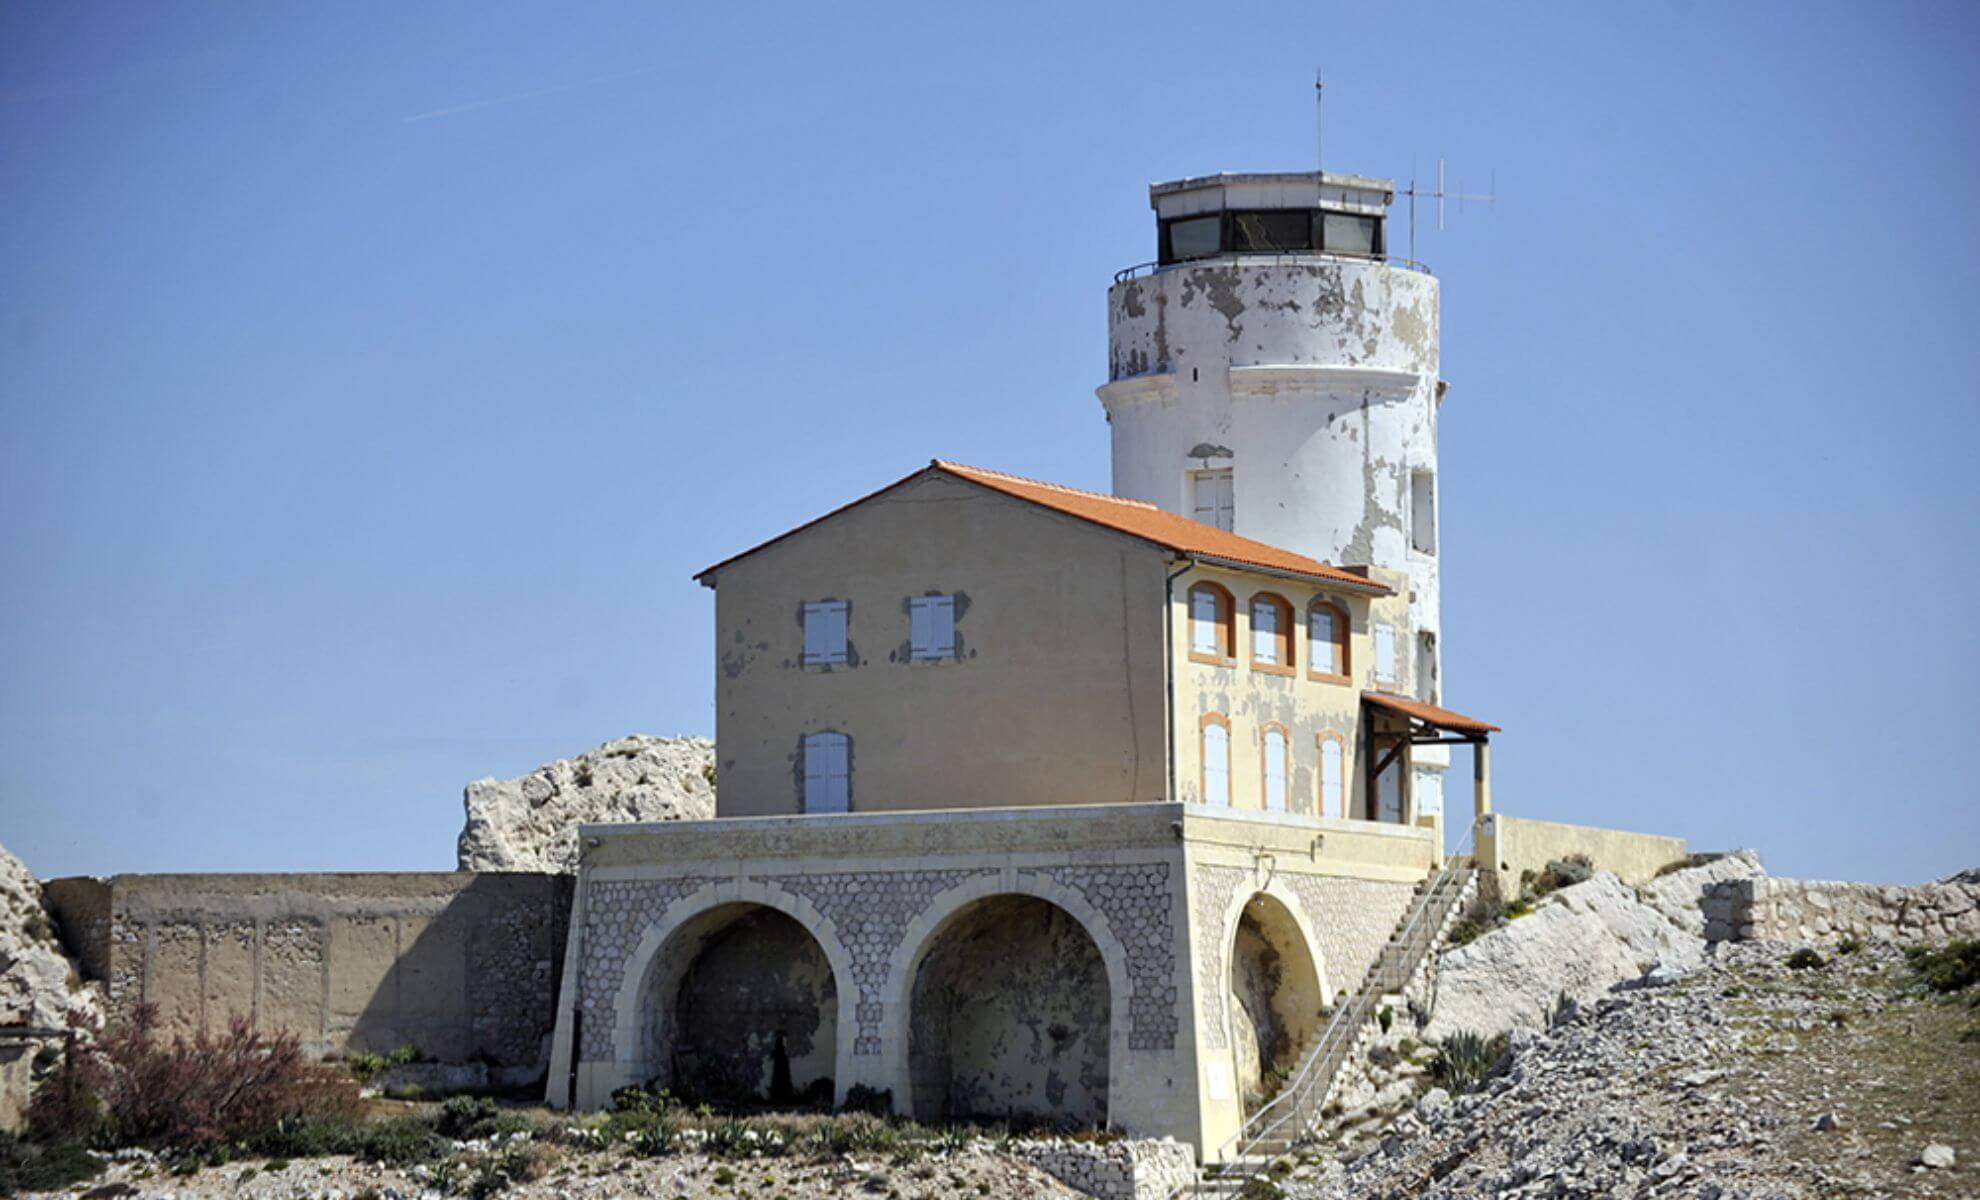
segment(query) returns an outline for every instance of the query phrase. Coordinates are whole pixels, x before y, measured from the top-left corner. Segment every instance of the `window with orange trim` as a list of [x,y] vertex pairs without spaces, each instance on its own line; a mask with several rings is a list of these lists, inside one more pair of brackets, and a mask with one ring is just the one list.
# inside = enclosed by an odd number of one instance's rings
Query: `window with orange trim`
[[1200,726],[1201,770],[1201,791],[1205,805],[1228,808],[1231,803],[1230,780],[1230,729],[1228,720],[1220,714],[1213,713],[1202,716]]
[[1189,656],[1191,660],[1229,666],[1234,657],[1234,601],[1230,593],[1214,582],[1198,582],[1189,590]]
[[1350,674],[1349,659],[1349,623],[1346,611],[1341,605],[1327,599],[1315,599],[1307,609],[1308,677],[1329,681],[1346,683]]
[[1294,669],[1294,642],[1292,630],[1292,608],[1286,600],[1274,593],[1260,593],[1252,597],[1250,605],[1251,665],[1252,669],[1290,675]]
[[1289,739],[1283,727],[1274,723],[1266,726],[1262,736],[1262,775],[1264,806],[1267,811],[1284,812],[1289,808]]
[[1319,782],[1320,816],[1346,818],[1346,752],[1345,741],[1339,733],[1329,731],[1318,734]]

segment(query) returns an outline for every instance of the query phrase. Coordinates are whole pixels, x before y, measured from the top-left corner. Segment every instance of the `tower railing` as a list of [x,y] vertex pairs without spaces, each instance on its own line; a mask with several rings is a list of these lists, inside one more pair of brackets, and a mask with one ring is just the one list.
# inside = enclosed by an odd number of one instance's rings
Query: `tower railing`
[[1115,284],[1173,269],[1216,263],[1242,262],[1248,265],[1298,265],[1316,260],[1350,263],[1379,263],[1425,274],[1434,274],[1428,264],[1407,257],[1392,255],[1337,253],[1310,251],[1283,253],[1229,251],[1172,263],[1144,262],[1117,271],[1114,276]]

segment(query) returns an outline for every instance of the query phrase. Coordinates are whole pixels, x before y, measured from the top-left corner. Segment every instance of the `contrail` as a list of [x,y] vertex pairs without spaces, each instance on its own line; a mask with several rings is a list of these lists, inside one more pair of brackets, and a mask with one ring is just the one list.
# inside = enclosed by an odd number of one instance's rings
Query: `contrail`
[[531,99],[618,80],[650,72],[655,68],[647,67],[634,70],[605,75],[569,82],[506,96],[468,102],[401,118],[403,123],[416,123]]

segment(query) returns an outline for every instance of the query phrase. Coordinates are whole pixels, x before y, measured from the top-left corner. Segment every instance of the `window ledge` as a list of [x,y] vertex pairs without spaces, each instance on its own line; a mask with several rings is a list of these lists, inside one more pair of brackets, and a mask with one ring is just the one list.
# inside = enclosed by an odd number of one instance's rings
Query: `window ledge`
[[1345,686],[1351,683],[1350,675],[1344,673],[1340,674],[1326,673],[1309,671],[1307,675],[1308,681]]
[[1292,677],[1296,675],[1295,669],[1290,666],[1253,661],[1250,665],[1250,669],[1254,672],[1286,677]]
[[1188,655],[1189,662],[1212,666],[1231,668],[1236,666],[1236,661],[1234,657],[1226,657],[1207,655],[1191,650]]

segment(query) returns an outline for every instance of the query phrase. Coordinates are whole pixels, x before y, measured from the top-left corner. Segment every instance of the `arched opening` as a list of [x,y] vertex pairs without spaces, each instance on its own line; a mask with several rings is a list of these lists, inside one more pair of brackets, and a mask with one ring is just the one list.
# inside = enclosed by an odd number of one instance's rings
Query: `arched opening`
[[655,1072],[652,1082],[688,1099],[721,1104],[829,1104],[833,1098],[838,1009],[837,984],[827,957],[812,933],[791,916],[762,904],[732,903],[714,907],[682,925],[655,956],[643,1002],[647,1062]]
[[1303,930],[1283,903],[1269,894],[1259,893],[1246,902],[1236,925],[1230,958],[1229,1002],[1235,1073],[1247,1115],[1273,1098],[1285,1084],[1318,1031],[1324,997],[1317,968]]
[[1024,895],[999,895],[977,900],[957,912],[930,936],[914,972],[910,1001],[909,1072],[912,1116],[920,1120],[988,1119],[1076,1128],[1105,1126],[1108,1112],[1110,993],[1106,966],[1092,937],[1076,917],[1048,901]]

